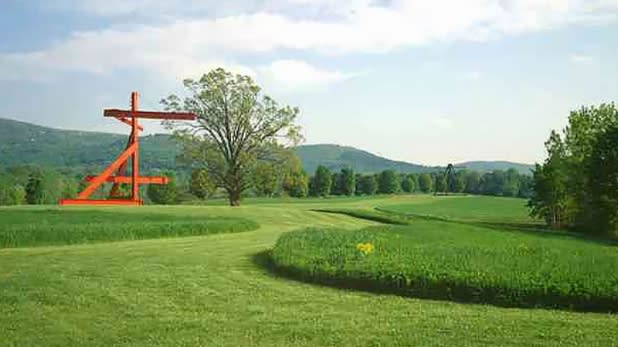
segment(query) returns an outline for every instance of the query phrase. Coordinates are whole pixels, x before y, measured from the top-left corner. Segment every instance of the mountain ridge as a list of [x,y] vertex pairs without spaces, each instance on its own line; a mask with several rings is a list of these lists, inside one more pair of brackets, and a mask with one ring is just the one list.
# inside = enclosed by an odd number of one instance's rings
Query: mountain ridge
[[[0,166],[9,166],[33,164],[55,167],[102,167],[109,163],[125,147],[128,135],[91,131],[57,129],[11,119],[0,118]],[[294,149],[301,159],[304,169],[310,174],[314,172],[318,165],[323,165],[332,170],[339,170],[344,167],[350,167],[360,173],[373,173],[388,169],[408,173],[430,172],[440,170],[438,167],[388,159],[354,147],[329,144],[311,144],[298,146]],[[175,158],[181,148],[166,134],[155,134],[140,137],[142,154],[142,166],[146,171],[157,170],[172,170],[176,167]],[[534,165],[502,161],[469,161],[455,165],[479,171],[503,170],[512,167],[523,173],[529,174]]]

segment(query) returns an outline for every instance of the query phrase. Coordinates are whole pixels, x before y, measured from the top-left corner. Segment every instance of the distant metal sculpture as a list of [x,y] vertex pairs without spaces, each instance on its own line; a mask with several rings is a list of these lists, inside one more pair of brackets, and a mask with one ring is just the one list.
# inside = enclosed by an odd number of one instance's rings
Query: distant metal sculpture
[[[435,176],[435,181],[434,186],[435,188],[434,195],[443,194],[447,194],[455,192],[455,182],[457,173],[455,169],[465,169],[465,166],[454,166],[453,164],[449,163],[442,174],[438,173]],[[442,179],[444,180],[443,184],[439,185],[437,181]],[[440,186],[443,188],[443,192],[438,192],[438,187]]]
[[[138,111],[138,92],[131,92],[131,110],[108,109],[104,110],[104,116],[114,118],[130,126],[132,130],[125,150],[104,170],[97,176],[86,176],[84,180],[90,183],[73,199],[63,199],[58,202],[62,205],[143,205],[139,195],[139,184],[168,184],[168,178],[163,176],[139,176],[139,132],[144,130],[138,123],[138,118],[166,120],[196,120],[196,115],[192,113],[176,112],[162,112]],[[108,199],[88,199],[104,182],[113,183]],[[131,194],[128,198],[122,196],[120,190],[120,184],[131,184]],[[131,176],[125,176],[129,157],[132,165]]]

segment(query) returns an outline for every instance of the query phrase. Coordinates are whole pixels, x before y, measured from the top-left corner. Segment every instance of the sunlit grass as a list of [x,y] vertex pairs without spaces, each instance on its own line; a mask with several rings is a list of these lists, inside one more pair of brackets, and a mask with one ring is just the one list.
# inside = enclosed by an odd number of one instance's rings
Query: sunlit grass
[[[346,229],[352,232],[377,223],[348,216],[313,211],[317,209],[353,209],[370,210],[375,207],[407,203],[425,204],[434,198],[429,196],[397,196],[369,199],[323,199],[319,202],[271,203],[248,203],[238,208],[222,206],[178,206],[131,208],[73,209],[87,213],[99,211],[169,216],[174,215],[204,220],[214,217],[242,218],[257,222],[260,229],[247,232],[62,246],[0,249],[0,346],[67,346],[76,345],[99,346],[121,345],[132,346],[375,346],[442,345],[528,346],[535,345],[594,346],[617,345],[616,330],[618,315],[529,309],[506,309],[493,306],[461,304],[444,301],[423,300],[392,295],[379,295],[308,284],[275,276],[263,267],[264,257],[258,256],[272,248],[278,237],[290,231],[306,227]],[[49,209],[45,207],[0,208],[0,229],[5,223],[6,211],[36,211]],[[376,255],[377,246],[369,256]]]
[[614,270],[618,265],[618,248],[614,245],[579,239],[560,234],[507,231],[462,224],[420,220],[411,222],[408,226],[387,226],[373,227],[354,232],[334,229],[311,229],[284,234],[279,239],[272,253],[274,263],[280,270],[303,279],[354,288],[393,293],[415,297],[491,304],[514,307],[540,307],[598,311],[618,311],[618,275]]

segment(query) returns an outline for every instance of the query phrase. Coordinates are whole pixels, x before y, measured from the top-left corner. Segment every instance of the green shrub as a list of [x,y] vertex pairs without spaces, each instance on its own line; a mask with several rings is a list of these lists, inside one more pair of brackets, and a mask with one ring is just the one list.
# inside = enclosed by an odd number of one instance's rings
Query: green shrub
[[148,185],[146,192],[148,197],[152,203],[156,204],[165,205],[175,204],[178,203],[179,190],[176,184],[176,178],[173,172],[166,172],[164,175],[168,177],[169,181],[168,183],[163,185],[153,184]]
[[[307,280],[345,287],[400,294],[407,296],[489,304],[512,307],[534,307],[561,308],[589,311],[618,311],[618,250],[614,245],[582,240],[563,234],[512,232],[495,230],[476,226],[432,221],[415,221],[412,225],[372,227],[358,231],[310,229],[281,235],[272,252],[273,265],[280,271]],[[360,249],[370,243],[373,247],[372,253],[364,254]]]

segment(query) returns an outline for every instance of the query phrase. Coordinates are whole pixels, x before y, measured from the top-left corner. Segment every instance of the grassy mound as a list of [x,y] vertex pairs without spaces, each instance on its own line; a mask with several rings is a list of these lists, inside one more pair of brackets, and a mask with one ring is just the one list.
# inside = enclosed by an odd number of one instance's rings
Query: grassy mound
[[386,226],[372,227],[358,231],[311,229],[283,234],[277,242],[272,252],[272,261],[277,270],[307,280],[345,287],[392,293],[416,297],[491,304],[510,307],[531,307],[562,308],[586,311],[617,312],[618,306],[618,248],[614,245],[576,239],[562,234],[516,232],[503,231],[471,225],[433,221],[416,221],[407,226]]
[[186,236],[194,236],[221,233],[247,231],[257,229],[259,225],[252,221],[240,218],[216,217],[198,218],[192,215],[151,213],[129,209],[125,210],[77,210],[57,209],[33,210],[5,209],[0,216],[0,248],[27,247],[49,245],[64,245],[88,243]]

